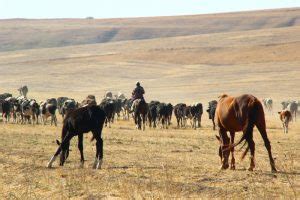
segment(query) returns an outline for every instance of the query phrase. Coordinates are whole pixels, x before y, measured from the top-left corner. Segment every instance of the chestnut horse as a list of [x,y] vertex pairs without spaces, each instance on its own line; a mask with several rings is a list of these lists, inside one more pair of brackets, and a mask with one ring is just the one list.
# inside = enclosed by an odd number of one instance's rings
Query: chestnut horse
[[[266,149],[267,149],[272,172],[276,172],[275,162],[272,156],[270,142],[267,136],[265,118],[263,108],[261,102],[257,98],[252,95],[247,94],[236,97],[231,97],[225,94],[220,97],[216,110],[217,122],[219,127],[220,145],[220,151],[219,149],[222,164],[221,169],[226,169],[229,167],[228,160],[231,150],[232,156],[231,165],[231,169],[235,169],[234,147],[244,141],[248,144],[248,146],[242,157],[243,158],[246,154],[249,148],[251,154],[250,161],[251,159],[249,170],[253,171],[255,164],[254,160],[255,148],[255,144],[253,140],[253,129],[255,125],[257,127],[263,139]],[[234,138],[235,132],[238,132],[243,130],[243,134],[238,143],[234,143]],[[227,130],[230,134],[231,138],[230,140],[227,134]]]

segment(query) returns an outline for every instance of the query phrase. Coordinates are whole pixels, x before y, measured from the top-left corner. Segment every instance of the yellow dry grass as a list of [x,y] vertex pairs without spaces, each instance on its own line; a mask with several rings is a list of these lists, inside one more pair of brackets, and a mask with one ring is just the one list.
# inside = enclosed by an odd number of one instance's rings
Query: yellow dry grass
[[220,163],[217,153],[218,143],[214,136],[218,131],[211,131],[211,125],[205,114],[203,128],[196,130],[189,128],[177,130],[174,126],[167,130],[152,130],[148,129],[144,132],[135,130],[132,122],[118,121],[110,128],[105,128],[103,132],[104,142],[104,163],[102,169],[97,171],[91,168],[95,153],[95,144],[89,142],[91,135],[86,135],[84,142],[84,151],[87,160],[84,167],[80,169],[79,154],[77,147],[77,138],[73,139],[71,146],[72,150],[68,161],[64,167],[58,167],[57,161],[53,169],[46,169],[46,163],[57,147],[55,140],[60,135],[61,123],[57,128],[48,126],[17,125],[9,124],[1,125],[1,146],[0,150],[2,155],[0,165],[1,174],[0,179],[0,197],[12,199],[51,199],[70,198],[74,199],[97,198],[117,198],[132,199],[151,198],[155,199],[164,198],[232,198],[238,199],[245,198],[255,199],[262,198],[271,199],[276,198],[293,199],[299,196],[299,171],[300,167],[299,156],[300,151],[299,144],[299,134],[300,127],[299,122],[291,124],[289,134],[283,134],[277,115],[267,115],[269,137],[272,143],[272,148],[279,173],[271,174],[267,153],[259,134],[255,129],[256,155],[256,168],[254,172],[248,172],[249,160],[240,161],[241,152],[236,152],[237,164],[237,170],[233,171],[229,170],[223,171],[219,170]]
[[[232,22],[243,19],[229,30],[218,33],[155,39],[139,41],[125,41],[54,48],[19,50],[0,53],[0,93],[10,92],[17,96],[16,89],[24,83],[29,87],[29,97],[41,100],[52,97],[67,96],[80,101],[88,94],[95,94],[99,102],[106,90],[124,92],[128,97],[137,79],[141,81],[146,91],[146,100],[159,100],[175,104],[181,102],[192,103],[200,100],[206,109],[208,100],[216,99],[222,93],[237,95],[250,92],[259,98],[272,97],[275,103],[273,114],[267,113],[267,122],[268,132],[279,173],[275,174],[270,173],[269,161],[259,133],[255,129],[256,155],[256,168],[253,173],[246,170],[249,164],[248,158],[243,161],[237,160],[237,170],[219,171],[218,143],[215,138],[217,131],[213,131],[206,112],[203,116],[203,127],[194,131],[190,128],[177,129],[174,124],[167,130],[158,129],[154,130],[148,128],[144,131],[136,131],[132,121],[116,121],[111,129],[105,128],[103,132],[104,142],[104,164],[101,170],[96,171],[91,168],[95,153],[95,144],[89,142],[90,134],[85,135],[84,150],[87,161],[83,169],[79,167],[79,154],[76,143],[77,137],[72,140],[70,158],[63,168],[58,167],[56,162],[54,169],[46,169],[46,163],[57,147],[55,140],[60,137],[61,119],[58,127],[8,124],[0,124],[0,199],[98,199],[102,198],[141,199],[198,198],[269,199],[298,199],[300,194],[300,149],[299,138],[300,126],[299,121],[291,123],[289,134],[283,134],[276,111],[280,111],[280,101],[288,99],[300,100],[299,86],[300,80],[300,59],[299,55],[300,31],[297,20],[299,9],[284,11],[249,13],[236,15],[226,14],[178,18],[166,17],[160,26],[178,27],[177,21],[190,27],[198,20],[217,22],[223,18]],[[59,20],[33,21],[13,20],[0,22],[8,33],[19,23],[31,35],[34,28],[50,29],[55,32],[62,27],[63,22]],[[72,32],[80,28],[87,29],[95,26],[110,25],[111,21],[95,21],[96,24],[69,19],[66,28],[70,28]],[[116,19],[112,22],[132,27],[159,23],[159,18],[151,19],[130,19],[126,22]],[[247,20],[246,15],[252,16],[255,23],[262,26],[247,31],[242,26]],[[293,26],[276,27],[282,22],[295,19]],[[23,49],[20,34],[13,42],[19,49]],[[225,26],[225,24],[209,24],[203,27]],[[260,16],[270,19],[262,25]],[[45,37],[45,43],[53,44],[49,38]],[[237,152],[235,158],[239,158],[241,153]]]

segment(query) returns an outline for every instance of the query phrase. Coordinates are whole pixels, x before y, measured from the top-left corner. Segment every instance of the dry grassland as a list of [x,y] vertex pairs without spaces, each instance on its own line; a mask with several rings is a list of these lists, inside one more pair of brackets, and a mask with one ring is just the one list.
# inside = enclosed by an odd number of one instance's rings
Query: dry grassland
[[[147,128],[145,132],[135,130],[133,122],[120,120],[113,124],[111,129],[105,128],[103,132],[104,142],[104,164],[101,170],[96,171],[91,168],[95,153],[95,144],[89,141],[91,135],[87,134],[84,141],[84,151],[87,160],[83,169],[79,167],[79,152],[77,148],[77,137],[72,140],[70,157],[64,167],[59,167],[56,162],[53,169],[46,169],[46,163],[57,147],[55,140],[60,137],[61,119],[58,127],[8,124],[0,123],[0,199],[98,199],[102,198],[139,199],[207,198],[260,199],[298,199],[300,194],[300,125],[299,121],[291,123],[289,133],[284,135],[276,112],[280,110],[280,101],[288,99],[300,100],[299,86],[300,82],[300,44],[299,9],[263,13],[229,14],[179,18],[166,17],[157,29],[157,33],[165,32],[161,28],[168,24],[170,29],[184,24],[188,30],[200,19],[207,24],[203,27],[197,26],[198,30],[216,27],[206,34],[202,32],[186,36],[178,30],[172,30],[180,35],[156,36],[150,40],[127,41],[125,35],[119,35],[122,41],[97,44],[85,43],[86,36],[80,36],[81,40],[62,47],[49,39],[58,37],[50,33],[61,33],[62,24],[72,32],[85,29],[89,34],[94,34],[93,30],[99,26],[113,26],[117,24],[133,28],[137,26],[143,30],[153,29],[160,19],[129,19],[124,21],[96,20],[94,24],[87,24],[81,20],[53,21],[8,20],[0,22],[5,28],[0,30],[0,42],[7,41],[7,45],[0,54],[0,93],[10,92],[17,96],[16,89],[24,83],[29,87],[29,97],[41,100],[52,97],[68,96],[80,101],[89,94],[95,94],[99,102],[106,90],[115,92],[123,91],[128,97],[136,81],[140,80],[146,91],[146,100],[158,100],[175,104],[181,102],[192,103],[200,100],[206,109],[208,100],[216,99],[222,93],[237,95],[250,92],[260,98],[273,97],[275,106],[273,113],[267,113],[267,124],[268,132],[279,173],[271,174],[267,154],[260,136],[255,129],[256,155],[256,167],[254,172],[248,172],[249,160],[237,161],[237,170],[219,171],[218,143],[214,136],[219,132],[213,130],[206,112],[203,116],[203,127],[196,130],[189,129],[176,129],[174,121],[171,129],[165,130]],[[25,50],[21,39],[32,41],[26,34],[34,38],[42,37],[47,44],[25,45],[25,49],[35,46],[37,48]],[[16,21],[24,26],[25,35],[18,35],[20,30],[14,32],[17,36],[3,33],[12,33],[16,25]],[[236,152],[236,158],[241,157],[241,152]],[[225,18],[224,24],[216,23]],[[49,35],[42,31],[49,28]],[[64,31],[66,38],[73,38]],[[247,15],[253,18],[252,24]],[[41,32],[34,37],[34,32]]]

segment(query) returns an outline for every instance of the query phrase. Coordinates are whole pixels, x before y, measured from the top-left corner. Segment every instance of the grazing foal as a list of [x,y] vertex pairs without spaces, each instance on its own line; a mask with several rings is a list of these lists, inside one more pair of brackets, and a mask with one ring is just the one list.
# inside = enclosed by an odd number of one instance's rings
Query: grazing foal
[[292,122],[292,116],[291,112],[287,110],[283,110],[283,111],[277,113],[280,115],[280,120],[282,121],[283,125],[283,129],[284,133],[288,133],[288,125],[291,120]]
[[[234,147],[241,143],[242,141],[246,140],[248,146],[243,156],[247,153],[249,147],[251,156],[251,161],[249,169],[251,171],[253,171],[255,164],[254,160],[255,148],[255,144],[253,140],[253,129],[255,125],[257,127],[263,139],[266,149],[267,149],[272,172],[276,172],[275,163],[271,151],[271,147],[270,142],[267,136],[265,118],[263,108],[261,103],[256,97],[247,94],[236,97],[231,97],[225,94],[221,96],[217,106],[216,112],[218,123],[219,129],[219,133],[222,153],[221,154],[222,164],[221,169],[227,169],[229,166],[228,161],[230,150],[232,154],[232,159],[231,168],[234,169],[235,167],[233,151],[234,153]],[[243,131],[243,135],[238,143],[234,144],[234,138],[235,132],[239,131]],[[230,132],[231,137],[231,141],[230,141],[226,131]]]
[[101,137],[103,126],[105,119],[105,112],[98,106],[92,105],[90,106],[82,107],[68,113],[64,120],[61,137],[62,141],[59,146],[55,154],[53,155],[48,164],[48,168],[51,168],[53,163],[58,155],[60,154],[60,164],[62,167],[68,155],[70,141],[74,136],[78,135],[78,146],[81,156],[81,163],[84,164],[83,145],[83,134],[91,131],[93,135],[93,139],[96,139],[96,156],[93,168],[97,169],[101,167],[103,155],[103,141]]

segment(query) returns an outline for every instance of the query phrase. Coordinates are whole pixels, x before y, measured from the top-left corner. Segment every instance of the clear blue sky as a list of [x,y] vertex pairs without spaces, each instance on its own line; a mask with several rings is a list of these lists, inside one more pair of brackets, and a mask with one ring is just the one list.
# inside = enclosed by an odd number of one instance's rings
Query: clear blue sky
[[130,17],[155,16],[165,16],[176,15],[197,14],[212,13],[236,11],[254,10],[263,9],[279,8],[296,7],[300,7],[300,0],[0,0],[0,19],[7,18],[84,18],[88,16],[92,16],[96,18],[107,18]]

